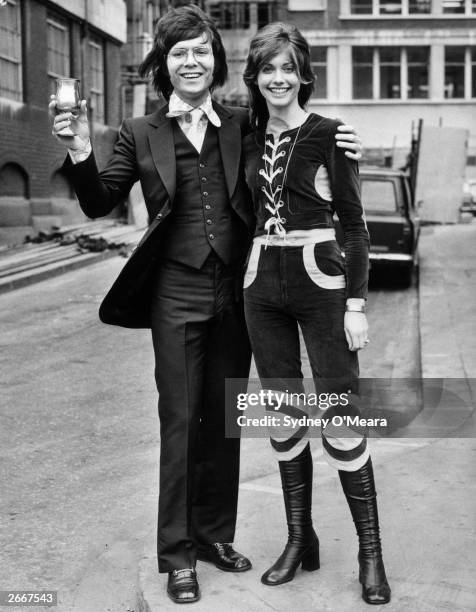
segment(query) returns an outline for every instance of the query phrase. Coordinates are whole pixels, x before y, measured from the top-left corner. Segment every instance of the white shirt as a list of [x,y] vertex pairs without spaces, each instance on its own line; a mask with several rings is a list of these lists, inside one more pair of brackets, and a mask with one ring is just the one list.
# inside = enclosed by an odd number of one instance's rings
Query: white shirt
[[195,107],[185,102],[173,91],[169,101],[169,112],[165,115],[169,118],[176,118],[179,125],[184,134],[194,146],[199,153],[203,145],[205,134],[209,121],[216,127],[220,127],[221,123],[220,119],[214,109],[212,104],[211,95],[209,94],[203,103],[199,107]]

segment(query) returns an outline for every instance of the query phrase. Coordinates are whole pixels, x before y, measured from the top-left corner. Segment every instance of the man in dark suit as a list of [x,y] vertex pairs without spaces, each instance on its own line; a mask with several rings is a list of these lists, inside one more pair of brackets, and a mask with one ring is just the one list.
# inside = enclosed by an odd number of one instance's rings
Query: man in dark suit
[[[250,560],[233,549],[239,480],[239,438],[225,438],[225,378],[248,378],[251,354],[243,315],[240,286],[241,272],[253,232],[254,215],[244,179],[241,139],[249,131],[247,110],[224,107],[211,101],[210,90],[224,84],[228,72],[222,41],[212,20],[194,5],[168,11],[157,24],[153,47],[141,66],[142,75],[152,73],[155,86],[169,103],[151,115],[124,121],[112,157],[99,174],[91,147],[85,100],[77,120],[69,112],[55,117],[52,134],[70,150],[63,171],[70,177],[84,212],[91,218],[104,216],[125,199],[135,181],[140,180],[151,224],[101,305],[100,317],[103,322],[130,327],[151,327],[155,354],[161,438],[159,507],[157,543],[159,572],[169,572],[167,592],[173,601],[180,603],[196,601],[200,596],[195,567],[197,558],[214,563],[220,569],[239,573],[251,568]],[[348,148],[360,151],[359,139],[350,133]],[[67,124],[73,126],[74,138],[58,134]],[[55,98],[49,105],[54,115]]]

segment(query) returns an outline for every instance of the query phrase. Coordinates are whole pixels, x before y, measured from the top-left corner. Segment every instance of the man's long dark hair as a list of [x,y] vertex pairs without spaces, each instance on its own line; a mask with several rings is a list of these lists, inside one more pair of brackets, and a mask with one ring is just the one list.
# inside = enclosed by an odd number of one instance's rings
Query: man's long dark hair
[[243,77],[248,89],[251,118],[251,124],[259,129],[265,129],[269,114],[265,100],[258,88],[257,82],[258,74],[263,66],[282,51],[288,50],[295,63],[296,69],[301,81],[301,85],[298,95],[298,101],[301,107],[305,106],[313,92],[315,77],[311,65],[309,45],[301,33],[294,25],[280,22],[276,22],[267,25],[260,29],[251,41],[247,62]]
[[171,48],[180,41],[193,39],[206,33],[213,50],[215,65],[211,89],[222,86],[226,82],[228,71],[224,47],[216,26],[212,19],[196,5],[189,5],[169,10],[156,24],[153,46],[139,67],[139,73],[140,77],[146,77],[151,73],[155,89],[168,100],[173,90],[167,68],[167,55]]

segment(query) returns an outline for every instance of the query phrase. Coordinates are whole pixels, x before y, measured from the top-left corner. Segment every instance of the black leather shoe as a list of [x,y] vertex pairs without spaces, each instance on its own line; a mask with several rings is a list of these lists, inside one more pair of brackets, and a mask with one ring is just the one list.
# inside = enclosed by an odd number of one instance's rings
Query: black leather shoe
[[197,552],[197,557],[199,560],[213,563],[218,569],[230,572],[243,572],[251,569],[252,565],[248,558],[233,549],[232,545],[228,543],[213,543],[215,544],[199,545]]
[[191,603],[199,600],[200,596],[200,592],[195,569],[191,568],[175,570],[169,572],[167,590],[168,596],[176,603]]

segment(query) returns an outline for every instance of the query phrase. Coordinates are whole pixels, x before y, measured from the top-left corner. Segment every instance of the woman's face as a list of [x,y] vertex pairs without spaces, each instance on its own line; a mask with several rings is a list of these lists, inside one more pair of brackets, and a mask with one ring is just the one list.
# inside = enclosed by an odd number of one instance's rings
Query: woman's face
[[295,62],[288,50],[283,50],[263,65],[258,74],[257,79],[257,84],[260,91],[267,103],[269,107],[284,108],[297,103],[297,99],[301,84],[297,71]]

